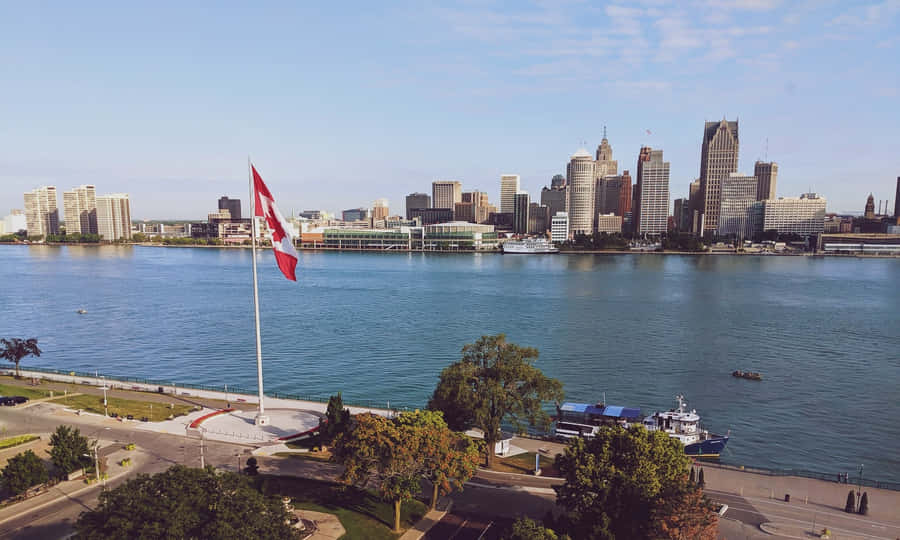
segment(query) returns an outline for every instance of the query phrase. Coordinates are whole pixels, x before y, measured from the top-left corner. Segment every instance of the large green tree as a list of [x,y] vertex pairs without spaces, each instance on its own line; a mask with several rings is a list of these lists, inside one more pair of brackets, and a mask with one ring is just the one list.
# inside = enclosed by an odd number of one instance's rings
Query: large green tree
[[28,450],[23,453],[18,454],[8,460],[7,464],[2,471],[2,479],[7,488],[12,494],[16,495],[23,492],[33,486],[44,483],[48,480],[48,472],[42,460],[31,450]]
[[335,439],[332,451],[336,461],[345,467],[340,480],[348,484],[364,487],[374,480],[378,492],[382,499],[393,504],[394,518],[393,530],[399,533],[401,529],[401,504],[411,499],[421,491],[421,477],[424,465],[420,459],[422,438],[418,429],[410,425],[403,425],[382,416],[367,413],[354,416],[348,429]]
[[689,483],[688,475],[690,460],[685,456],[680,442],[659,431],[649,432],[639,425],[629,428],[613,427],[602,430],[592,440],[576,439],[555,462],[566,483],[557,487],[557,502],[565,511],[561,521],[564,530],[575,538],[623,539],[640,538],[680,538],[681,531],[687,531],[690,538],[715,538],[716,520],[711,508],[705,501],[697,488]]
[[76,470],[88,466],[93,462],[87,438],[82,435],[79,429],[61,424],[51,436],[50,443],[50,455],[53,464],[62,477]]
[[440,411],[417,410],[403,413],[395,421],[400,424],[412,426],[418,429],[421,438],[420,449],[420,457],[422,468],[422,475],[432,486],[430,508],[435,509],[439,495],[449,493],[454,490],[462,490],[464,485],[476,472],[480,454],[478,446],[473,440],[463,434],[450,430]]
[[19,364],[21,360],[27,356],[34,356],[39,357],[41,354],[37,338],[24,339],[18,338],[4,339],[0,339],[0,357],[9,361],[15,364],[16,377],[20,377],[19,370]]
[[114,489],[101,494],[99,503],[95,510],[82,513],[76,524],[76,538],[135,539],[199,538],[211,539],[299,538],[297,531],[288,523],[289,515],[280,498],[263,496],[247,478],[234,473],[217,471],[211,467],[200,469],[177,465],[164,472],[151,476],[142,474]]
[[330,396],[327,406],[325,419],[323,425],[320,426],[320,438],[325,443],[330,443],[334,438],[345,430],[349,424],[350,416],[350,411],[344,407],[341,392],[339,392],[335,395]]
[[465,345],[462,350],[462,359],[443,370],[438,384],[428,405],[429,409],[442,411],[449,426],[455,430],[461,431],[470,427],[476,427],[484,432],[486,460],[488,466],[493,464],[495,444],[501,439],[501,424],[508,421],[518,429],[523,429],[525,424],[544,425],[549,424],[549,417],[543,408],[544,402],[563,400],[562,384],[557,380],[546,376],[533,364],[539,355],[537,349],[506,342],[504,334],[493,336],[483,336],[474,343]]

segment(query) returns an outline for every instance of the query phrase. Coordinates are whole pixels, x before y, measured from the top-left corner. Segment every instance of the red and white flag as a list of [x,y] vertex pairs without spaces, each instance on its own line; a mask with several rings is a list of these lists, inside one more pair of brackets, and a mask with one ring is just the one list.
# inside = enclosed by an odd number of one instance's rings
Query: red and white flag
[[296,281],[296,267],[298,260],[298,255],[293,243],[289,224],[278,210],[273,197],[257,171],[252,167],[255,197],[255,216],[263,217],[272,235],[272,243],[277,265],[287,279]]

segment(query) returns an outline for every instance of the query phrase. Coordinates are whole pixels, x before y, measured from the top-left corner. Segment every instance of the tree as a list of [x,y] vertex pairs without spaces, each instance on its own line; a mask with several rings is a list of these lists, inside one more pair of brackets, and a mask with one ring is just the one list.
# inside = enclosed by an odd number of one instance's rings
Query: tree
[[2,471],[2,478],[4,483],[11,493],[18,495],[33,486],[47,482],[48,478],[48,473],[44,464],[38,456],[31,450],[28,450],[23,453],[18,454],[8,460],[7,464]]
[[547,377],[533,365],[538,356],[537,348],[522,347],[506,342],[504,334],[493,336],[483,336],[474,343],[465,345],[462,350],[462,359],[444,369],[433,395],[428,404],[429,409],[442,411],[449,426],[454,430],[461,431],[473,425],[484,432],[486,460],[488,467],[493,464],[495,443],[501,439],[501,425],[504,421],[512,423],[518,429],[523,429],[524,420],[533,425],[548,425],[549,417],[543,409],[543,403],[547,401],[560,401],[563,397],[562,385],[558,380]]
[[[652,537],[651,532],[662,527],[661,519],[668,514],[663,510],[674,507],[698,508],[689,498],[695,497],[688,483],[690,459],[684,455],[681,443],[659,431],[649,432],[639,425],[628,428],[614,427],[601,430],[593,440],[575,439],[562,455],[557,457],[556,466],[565,480],[564,484],[556,487],[558,504],[566,511],[561,520],[562,529],[574,538],[628,539]],[[690,525],[702,528],[702,520],[694,522],[710,510],[699,508]],[[679,497],[688,499],[680,502]]]
[[705,484],[704,471],[702,467],[699,469],[698,478],[698,486],[701,488],[705,487]]
[[503,535],[503,540],[560,540],[560,536],[553,530],[544,526],[530,518],[524,517],[517,520],[513,523],[508,532]]
[[243,538],[300,538],[297,532],[288,522],[289,514],[279,497],[266,497],[254,488],[250,480],[234,473],[218,472],[213,468],[197,469],[177,465],[164,472],[151,476],[143,474],[110,491],[101,493],[99,503],[95,510],[82,513],[76,524],[76,538],[199,538],[220,539]]
[[339,434],[346,430],[350,419],[350,411],[343,406],[342,395],[339,391],[336,395],[330,396],[326,411],[326,418],[323,426],[320,427],[320,437],[324,443],[330,443]]
[[349,428],[334,441],[332,452],[337,462],[345,466],[341,481],[364,488],[374,477],[379,495],[386,501],[392,503],[394,510],[393,531],[400,532],[401,502],[411,499],[421,491],[420,482],[424,467],[420,459],[422,438],[415,426],[403,425],[381,416],[367,413],[354,416]]
[[246,474],[252,476],[256,476],[259,474],[259,470],[258,461],[256,457],[250,456],[246,461],[246,465],[244,470]]
[[847,497],[845,507],[845,512],[850,513],[854,513],[856,508],[856,500],[854,491],[850,490]]
[[859,507],[858,513],[862,515],[867,515],[868,511],[868,501],[867,492],[864,492],[861,497]]
[[432,492],[430,509],[435,509],[439,496],[455,490],[462,490],[464,484],[476,473],[480,452],[478,446],[469,437],[449,429],[440,411],[417,411],[403,413],[397,419],[397,423],[414,427],[419,430],[422,468],[422,476],[432,484]]
[[33,356],[38,357],[42,354],[37,344],[37,338],[23,339],[15,338],[9,339],[0,339],[0,358],[7,360],[15,364],[16,378],[20,378],[19,369],[19,364],[21,360],[27,356]]
[[67,475],[71,472],[89,465],[92,461],[87,438],[81,435],[79,429],[61,425],[56,430],[51,436],[50,443],[51,448],[50,453],[52,463],[62,476]]
[[650,515],[651,533],[650,537],[659,540],[716,540],[717,534],[718,516],[711,502],[707,500],[699,488],[691,484],[676,487],[661,495],[656,500]]

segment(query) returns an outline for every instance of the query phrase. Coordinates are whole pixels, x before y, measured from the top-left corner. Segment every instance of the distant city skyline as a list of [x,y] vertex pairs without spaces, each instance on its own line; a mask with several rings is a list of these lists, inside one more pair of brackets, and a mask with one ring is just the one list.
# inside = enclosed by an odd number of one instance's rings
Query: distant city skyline
[[197,5],[8,5],[0,45],[16,54],[5,60],[0,92],[8,107],[6,123],[17,128],[0,133],[0,213],[23,206],[22,193],[49,184],[63,191],[90,184],[105,192],[128,192],[137,219],[198,219],[214,209],[219,195],[247,200],[246,158],[249,152],[287,213],[320,208],[335,213],[387,197],[393,215],[402,214],[406,194],[427,191],[432,181],[449,178],[461,181],[463,191],[484,190],[499,205],[499,175],[518,174],[521,190],[538,195],[583,144],[593,155],[606,127],[620,170],[634,170],[641,146],[663,150],[670,165],[670,199],[688,197],[688,184],[699,176],[703,121],[741,120],[739,172],[751,173],[757,160],[778,162],[777,196],[797,196],[809,190],[826,195],[830,212],[859,213],[868,192],[893,206],[900,160],[897,155],[900,87],[892,66],[900,53],[897,33],[900,4],[879,0],[858,3],[698,0],[685,3],[645,2],[498,6],[477,4],[389,5],[337,11],[312,5],[282,5],[276,10],[223,2],[213,9]]

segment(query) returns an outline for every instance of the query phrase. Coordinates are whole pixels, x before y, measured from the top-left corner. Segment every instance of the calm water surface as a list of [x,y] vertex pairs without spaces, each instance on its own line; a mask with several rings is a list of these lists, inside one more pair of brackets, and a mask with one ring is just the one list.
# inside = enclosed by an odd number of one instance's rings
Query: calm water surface
[[[459,358],[460,347],[484,334],[505,332],[512,341],[540,349],[539,368],[563,381],[568,400],[599,402],[641,407],[645,412],[672,407],[675,394],[683,393],[711,430],[733,434],[723,461],[737,464],[851,473],[863,462],[867,476],[900,482],[900,260],[819,259],[798,257],[660,256],[537,256],[301,253],[298,284],[282,279],[269,252],[259,254],[266,390],[325,396],[341,390],[348,400],[368,399],[411,407],[424,405],[443,367]],[[22,364],[189,382],[256,388],[249,251],[189,248],[0,246],[0,336],[38,337],[45,355]],[[764,382],[739,380],[729,376],[734,368],[763,372]],[[74,312],[83,306],[89,313],[81,317]]]

